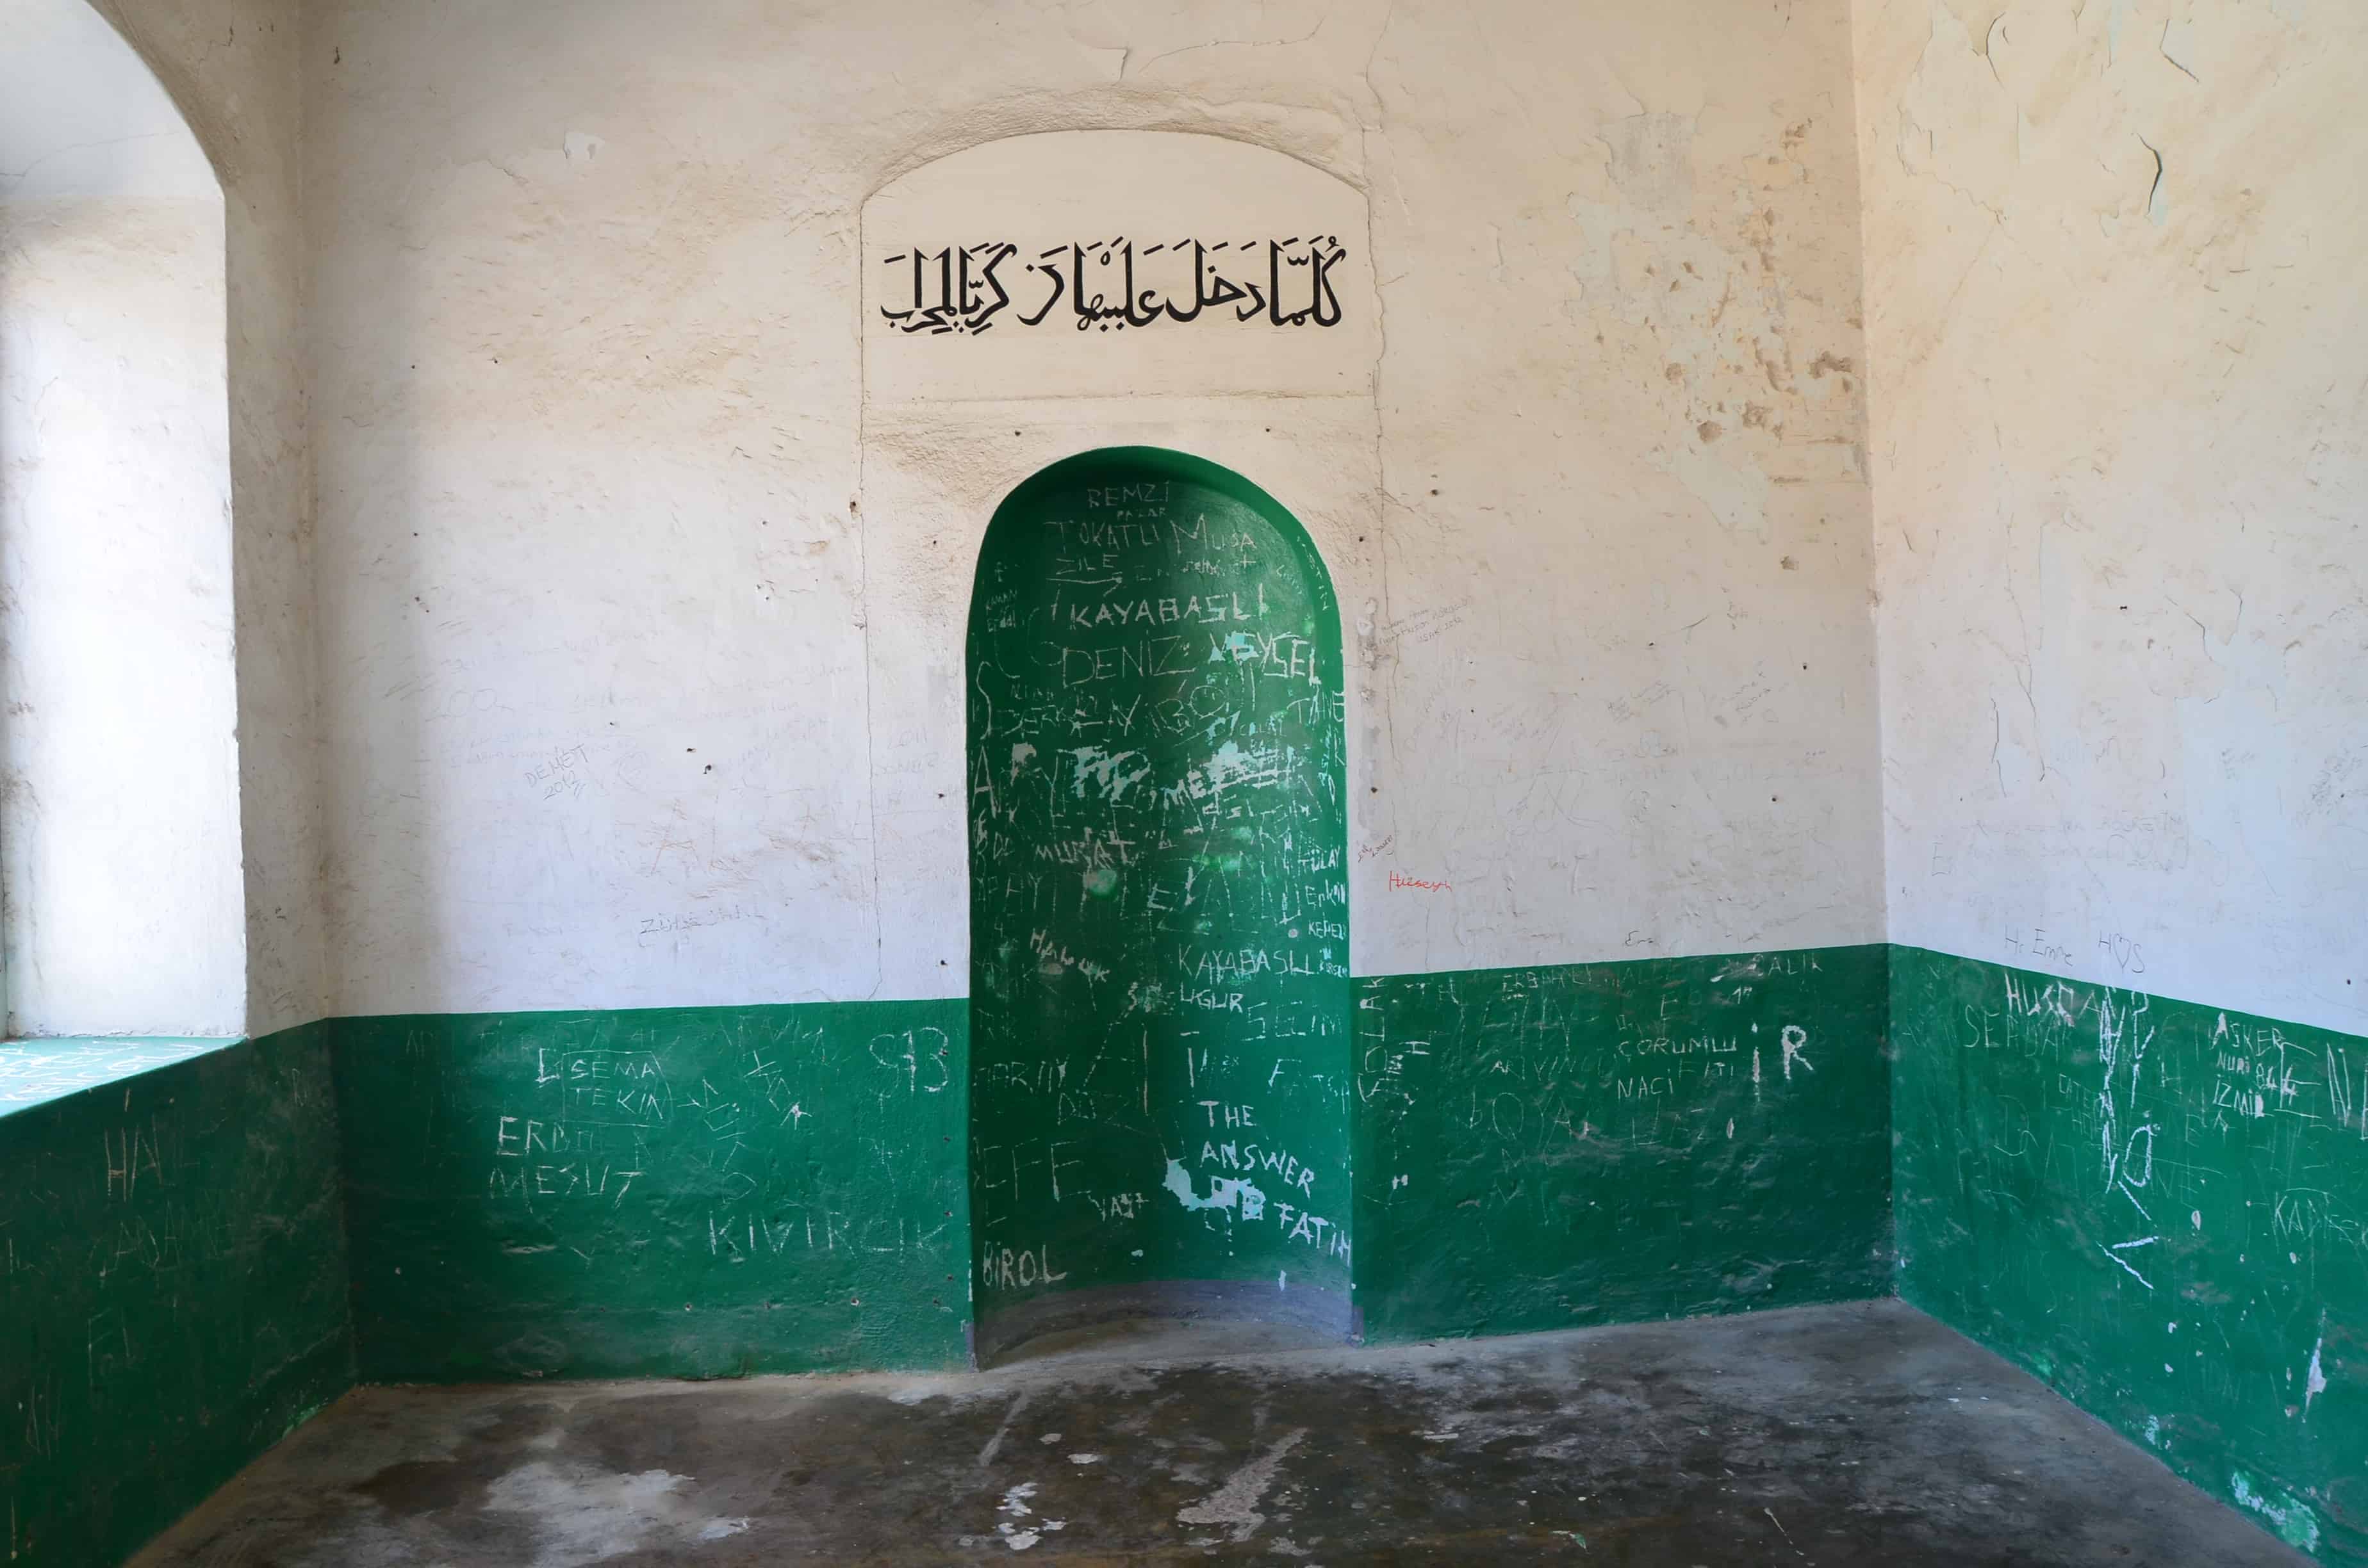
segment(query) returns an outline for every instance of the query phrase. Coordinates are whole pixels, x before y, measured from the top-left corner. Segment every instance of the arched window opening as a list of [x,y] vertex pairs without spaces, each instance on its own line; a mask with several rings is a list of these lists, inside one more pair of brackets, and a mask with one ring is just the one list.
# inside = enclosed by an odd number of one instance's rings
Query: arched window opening
[[245,950],[236,772],[222,199],[210,163],[145,64],[84,0],[0,1],[0,927],[9,1036],[236,1033],[244,1024]]

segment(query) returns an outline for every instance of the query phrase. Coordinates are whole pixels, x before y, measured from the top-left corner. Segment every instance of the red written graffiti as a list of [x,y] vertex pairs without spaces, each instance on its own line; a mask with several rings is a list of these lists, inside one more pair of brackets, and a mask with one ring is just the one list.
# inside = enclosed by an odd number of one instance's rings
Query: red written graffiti
[[1442,881],[1429,881],[1407,877],[1394,871],[1389,874],[1388,887],[1393,890],[1404,889],[1438,892],[1452,891],[1452,884]]

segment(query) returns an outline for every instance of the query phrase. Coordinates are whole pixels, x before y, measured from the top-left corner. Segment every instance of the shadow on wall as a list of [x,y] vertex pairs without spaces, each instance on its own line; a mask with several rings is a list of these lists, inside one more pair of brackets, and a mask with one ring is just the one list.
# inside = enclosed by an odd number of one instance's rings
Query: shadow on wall
[[1304,529],[1266,493],[1218,465],[1160,449],[1115,447],[1054,463],[1022,484],[997,509],[981,550],[969,627],[967,753],[972,903],[971,1189],[979,1355],[1048,1329],[1144,1311],[1281,1318],[1351,1334],[1345,715],[1341,634],[1329,576]]

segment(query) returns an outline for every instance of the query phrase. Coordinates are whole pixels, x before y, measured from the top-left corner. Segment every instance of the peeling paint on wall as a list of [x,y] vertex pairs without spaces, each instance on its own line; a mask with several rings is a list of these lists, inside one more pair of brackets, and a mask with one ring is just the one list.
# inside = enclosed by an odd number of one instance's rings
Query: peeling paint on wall
[[2344,259],[2368,251],[2368,220],[2352,196],[2368,148],[2356,87],[2368,51],[2368,12],[2228,4],[2009,6],[1985,60],[1950,6],[1886,0],[1855,8],[1873,398],[1889,921],[1893,940],[2095,984],[2140,985],[2356,1033],[2368,1028],[2368,925],[2358,916],[2368,854],[2357,716],[2368,706],[2368,639],[2356,520],[2368,498],[2368,314]]

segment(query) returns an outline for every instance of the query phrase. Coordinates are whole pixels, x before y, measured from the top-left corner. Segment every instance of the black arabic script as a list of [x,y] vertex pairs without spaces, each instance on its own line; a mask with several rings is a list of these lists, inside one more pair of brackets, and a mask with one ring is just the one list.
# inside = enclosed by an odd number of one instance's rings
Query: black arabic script
[[1343,316],[1333,273],[1347,253],[1336,236],[1326,234],[1242,242],[1190,240],[1139,244],[1123,236],[1051,246],[1023,262],[1019,245],[1001,240],[928,250],[918,246],[884,258],[905,303],[881,307],[891,327],[905,334],[980,335],[1007,319],[1028,329],[1065,321],[1080,332],[1109,332],[1209,319],[1281,326],[1337,326]]

